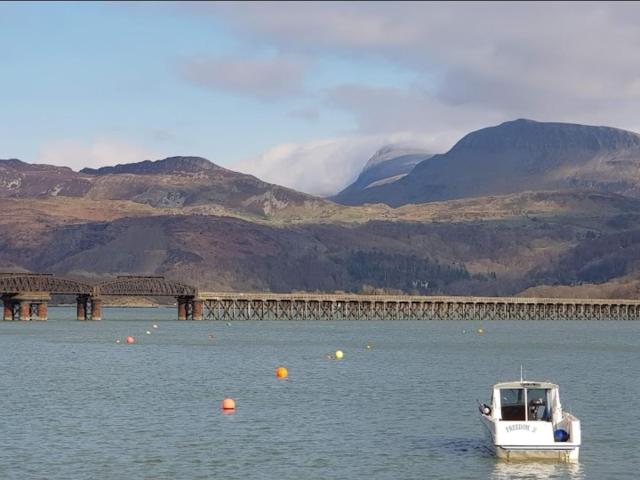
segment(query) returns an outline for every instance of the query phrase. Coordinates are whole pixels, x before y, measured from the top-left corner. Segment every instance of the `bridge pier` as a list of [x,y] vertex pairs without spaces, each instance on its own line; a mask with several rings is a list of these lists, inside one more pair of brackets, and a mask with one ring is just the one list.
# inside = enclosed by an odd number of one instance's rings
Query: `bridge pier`
[[200,321],[203,320],[203,301],[201,300],[194,300],[196,299],[192,300],[192,319],[196,321]]
[[2,301],[3,299],[3,321],[14,321],[14,303],[12,298],[8,296],[3,296]]
[[91,299],[91,320],[97,321],[101,320],[102,316],[102,299],[93,297]]
[[87,319],[87,309],[88,297],[85,295],[79,295],[77,298],[77,302],[76,317],[78,321],[83,321]]
[[182,321],[183,320],[187,320],[187,302],[188,302],[187,298],[183,297],[178,297],[177,300],[178,316],[178,320]]
[[36,304],[36,320],[42,321],[46,321],[48,318],[48,303],[46,302],[41,302]]
[[179,321],[188,320],[203,320],[203,301],[190,296],[177,297],[178,319]]
[[22,321],[27,321],[31,320],[31,305],[30,301],[26,300],[21,300],[19,303],[19,320]]
[[22,321],[28,321],[32,319],[46,321],[48,317],[48,295],[36,294],[22,294],[13,296],[8,295],[2,296],[3,304],[3,321],[12,321],[18,319]]
[[18,320],[22,321],[39,320],[47,320],[48,303],[50,300],[50,295],[46,292],[23,292],[18,294],[7,294],[2,296],[3,304],[3,320],[7,321]]

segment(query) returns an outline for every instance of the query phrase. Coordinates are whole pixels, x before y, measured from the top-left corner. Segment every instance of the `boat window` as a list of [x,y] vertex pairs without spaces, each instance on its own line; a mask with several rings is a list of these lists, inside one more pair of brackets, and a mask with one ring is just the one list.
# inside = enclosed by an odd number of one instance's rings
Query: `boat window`
[[527,389],[528,419],[530,421],[550,421],[551,414],[550,409],[550,402],[549,389]]
[[502,420],[513,421],[526,421],[525,394],[525,390],[521,388],[517,388],[515,389],[501,389],[501,412]]

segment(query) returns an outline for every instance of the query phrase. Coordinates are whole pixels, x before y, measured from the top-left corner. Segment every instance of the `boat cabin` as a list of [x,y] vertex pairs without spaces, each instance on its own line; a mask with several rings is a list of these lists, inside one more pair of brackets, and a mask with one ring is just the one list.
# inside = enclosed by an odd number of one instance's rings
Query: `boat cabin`
[[581,440],[580,420],[568,412],[563,412],[560,402],[558,385],[547,382],[521,381],[499,383],[493,386],[491,405],[479,404],[480,419],[491,448],[499,458],[513,459],[520,458],[527,459],[538,458],[574,461],[578,459]]
[[561,407],[559,399],[558,386],[547,382],[535,382],[524,381],[520,382],[507,382],[494,385],[492,403],[493,417],[499,420],[508,421],[530,421],[557,422],[561,417]]

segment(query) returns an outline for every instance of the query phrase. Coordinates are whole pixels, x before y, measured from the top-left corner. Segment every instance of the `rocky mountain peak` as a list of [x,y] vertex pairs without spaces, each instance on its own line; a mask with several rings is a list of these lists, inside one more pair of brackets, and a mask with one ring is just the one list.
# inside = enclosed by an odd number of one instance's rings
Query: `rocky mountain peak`
[[68,167],[63,167],[44,164],[36,164],[28,163],[18,159],[13,158],[9,159],[0,159],[0,169],[8,169],[17,173],[34,172],[50,172],[73,173],[73,171]]
[[553,122],[541,122],[525,119],[520,119],[468,133],[446,153],[418,163],[402,178],[394,182],[370,184],[356,196],[336,196],[336,201],[350,204],[385,203],[392,206],[491,195],[500,195],[526,191],[587,189],[640,197],[640,134],[609,127]]
[[553,122],[539,122],[527,119],[519,119],[506,122],[499,125],[478,130],[470,133],[464,137],[451,149],[451,153],[461,150],[492,151],[502,151],[513,150],[534,152],[557,151],[574,149],[594,152],[602,150],[608,151],[633,147],[640,147],[640,135],[627,131],[610,127],[581,125],[577,124]]
[[195,173],[204,171],[219,170],[224,170],[223,168],[204,158],[192,156],[176,156],[154,161],[146,160],[141,162],[126,164],[119,164],[115,166],[102,167],[97,169],[89,168],[82,169],[81,173],[92,175],[125,174],[160,174],[183,173]]

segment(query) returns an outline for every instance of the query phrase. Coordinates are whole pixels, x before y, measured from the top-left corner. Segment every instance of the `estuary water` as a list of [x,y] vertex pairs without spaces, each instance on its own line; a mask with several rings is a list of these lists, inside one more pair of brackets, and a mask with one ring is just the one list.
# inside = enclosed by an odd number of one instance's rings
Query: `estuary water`
[[[248,322],[177,322],[175,309],[105,309],[102,322],[76,322],[72,308],[51,308],[49,322],[0,322],[0,479],[533,479],[623,479],[640,477],[640,349],[639,322],[530,321]],[[503,463],[492,458],[483,447],[481,426],[477,417],[476,399],[488,400],[492,383],[519,378],[521,363],[528,378],[559,383],[563,405],[582,420],[583,440],[579,464]],[[219,403],[226,396],[236,399],[237,411],[231,415],[222,414]],[[289,379],[277,380],[273,372],[280,365],[288,367]],[[339,361],[325,358],[340,348],[345,356]],[[136,337],[135,345],[124,345],[127,334]]]

